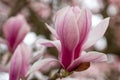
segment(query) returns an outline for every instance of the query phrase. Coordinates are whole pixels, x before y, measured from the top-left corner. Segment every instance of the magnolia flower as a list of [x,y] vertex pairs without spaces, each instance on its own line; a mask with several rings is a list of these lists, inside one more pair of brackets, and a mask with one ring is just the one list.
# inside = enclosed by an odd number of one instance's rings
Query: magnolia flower
[[31,52],[30,48],[26,45],[22,43],[16,48],[16,49],[12,57],[10,65],[10,74],[9,75],[10,79],[8,80],[20,80],[20,78],[24,78],[28,69],[31,57]]
[[17,15],[19,16],[11,17],[11,18],[6,21],[8,22],[5,22],[4,26],[3,24],[3,32],[6,39],[7,44],[10,52],[14,52],[14,51],[18,45],[18,44],[22,42],[25,36],[30,30],[30,28],[27,23],[25,19],[22,15]]
[[91,29],[91,13],[90,11],[86,9],[80,10],[80,8],[76,6],[74,7],[68,7],[64,8],[57,12],[56,16],[55,17],[55,26],[56,30],[47,25],[48,29],[53,33],[53,35],[58,39],[54,41],[46,40],[41,40],[41,38],[38,42],[43,45],[50,47],[51,47],[55,46],[58,50],[59,54],[58,56],[59,60],[53,59],[45,60],[36,62],[32,67],[28,73],[30,73],[35,70],[41,69],[43,66],[44,65],[49,64],[49,63],[54,61],[59,62],[63,69],[64,69],[69,72],[74,71],[78,71],[82,70],[79,68],[82,68],[81,65],[87,65],[87,67],[85,69],[89,67],[89,63],[92,62],[98,62],[105,61],[107,60],[107,56],[105,54],[98,52],[93,51],[87,52],[85,50],[93,45],[98,40],[103,36],[108,26],[109,22],[109,18],[104,19],[101,23],[98,24],[96,28]]

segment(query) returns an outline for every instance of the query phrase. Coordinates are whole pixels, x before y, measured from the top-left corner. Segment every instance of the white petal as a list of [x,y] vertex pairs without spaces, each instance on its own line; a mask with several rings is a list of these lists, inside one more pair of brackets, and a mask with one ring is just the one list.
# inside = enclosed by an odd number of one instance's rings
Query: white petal
[[55,30],[55,29],[52,28],[52,27],[47,24],[45,24],[52,34],[58,39],[58,36]]
[[81,54],[81,56],[74,61],[67,69],[70,70],[74,69],[76,66],[83,62],[100,62],[107,61],[107,57],[106,54],[98,52],[93,51],[86,53],[84,50]]
[[58,64],[58,60],[51,58],[46,58],[48,59],[39,60],[33,64],[31,68],[30,67],[30,71],[29,69],[26,75],[27,76],[31,73],[37,70],[39,70],[43,68],[46,68],[44,67],[48,65],[52,62],[57,62]]
[[98,62],[107,61],[107,58],[106,54],[98,52],[93,51],[89,51],[91,52],[81,54],[80,59],[81,62]]
[[88,39],[87,40],[83,46],[83,49],[86,49],[90,47],[94,44],[97,42],[95,41],[98,41],[104,34],[108,27],[109,21],[110,18],[107,18],[105,19],[100,23],[96,26],[98,27],[96,27],[90,31],[89,36],[88,34]]

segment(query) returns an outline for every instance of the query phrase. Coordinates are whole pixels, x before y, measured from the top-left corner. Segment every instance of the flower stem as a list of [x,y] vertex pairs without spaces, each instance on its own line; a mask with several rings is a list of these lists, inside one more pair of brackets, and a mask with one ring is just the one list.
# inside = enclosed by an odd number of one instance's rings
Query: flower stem
[[47,80],[56,80],[58,78],[62,78],[60,75],[61,68],[59,68],[59,70],[55,73],[53,77],[52,77]]

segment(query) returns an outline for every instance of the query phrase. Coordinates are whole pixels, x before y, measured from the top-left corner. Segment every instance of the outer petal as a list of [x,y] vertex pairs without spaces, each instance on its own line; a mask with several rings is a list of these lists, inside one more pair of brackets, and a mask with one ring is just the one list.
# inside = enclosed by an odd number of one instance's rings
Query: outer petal
[[46,58],[48,59],[40,60],[39,60],[33,64],[29,71],[27,72],[26,76],[27,76],[31,73],[37,70],[39,70],[46,67],[48,65],[52,62],[57,62],[58,64],[59,61],[55,59],[51,58]]
[[104,53],[94,52],[96,51],[92,51],[87,53],[86,52],[82,52],[81,56],[77,59],[68,67],[68,71],[70,71],[77,67],[80,63],[85,62],[100,62],[107,61],[107,57]]
[[105,19],[100,23],[96,26],[98,27],[96,27],[90,31],[89,35],[87,40],[83,46],[83,49],[87,49],[88,48],[94,44],[97,42],[95,41],[98,41],[104,34],[107,29],[109,23],[109,19],[111,18],[107,18]]
[[23,39],[26,34],[29,30],[28,28],[30,27],[26,26],[23,26],[27,24],[26,23],[25,18],[21,15],[19,15],[15,17],[12,17],[9,19],[8,20],[4,25],[3,28],[4,35],[7,40],[8,46],[10,51],[13,52],[17,46]]
[[75,16],[71,8],[69,8],[60,15],[58,15],[62,17],[57,17],[56,19],[55,26],[56,24],[57,33],[61,42],[62,48],[62,54],[61,59],[64,66],[66,67],[70,64],[73,59],[73,53],[76,46],[78,42],[79,36],[79,34],[76,19],[75,21]]
[[56,29],[54,29],[50,26],[47,24],[45,24],[52,34],[58,39],[59,39],[59,38],[55,30]]
[[20,78],[20,73],[22,66],[22,58],[21,51],[18,49],[17,48],[13,56],[12,57],[10,65],[10,72],[9,76],[10,80],[19,80]]

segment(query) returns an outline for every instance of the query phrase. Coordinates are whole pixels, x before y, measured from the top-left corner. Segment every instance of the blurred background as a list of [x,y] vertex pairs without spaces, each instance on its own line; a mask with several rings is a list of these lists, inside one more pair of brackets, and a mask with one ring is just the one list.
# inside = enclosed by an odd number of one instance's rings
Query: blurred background
[[[49,31],[45,25],[45,23],[47,23],[53,27],[55,27],[54,24],[54,16],[56,12],[57,11],[62,8],[69,5],[70,6],[78,6],[81,8],[87,8],[91,10],[92,12],[92,26],[93,28],[101,21],[105,18],[108,17],[110,17],[110,23],[106,33],[105,33],[104,37],[99,40],[96,44],[89,49],[87,50],[93,50],[103,52],[107,54],[109,59],[107,63],[92,63],[90,68],[88,70],[77,73],[79,72],[77,72],[72,75],[68,78],[65,79],[70,80],[120,80],[120,0],[0,0],[0,37],[3,38],[4,38],[3,29],[2,31],[3,25],[7,19],[13,16],[20,14],[24,15],[26,19],[30,26],[31,30],[27,35],[24,40],[25,43],[32,47],[34,53],[40,50],[36,45],[35,43],[37,39],[41,38],[54,39],[54,38]],[[57,50],[54,48],[47,48],[44,52],[45,56],[53,56],[57,57]],[[2,63],[3,59],[3,57],[7,51],[7,46],[3,44],[0,44],[0,63]],[[2,72],[0,69],[0,80],[8,80],[8,72]],[[34,76],[33,80],[41,80],[37,77],[39,76]],[[45,73],[41,75],[43,75],[47,76],[48,74],[49,73]]]

